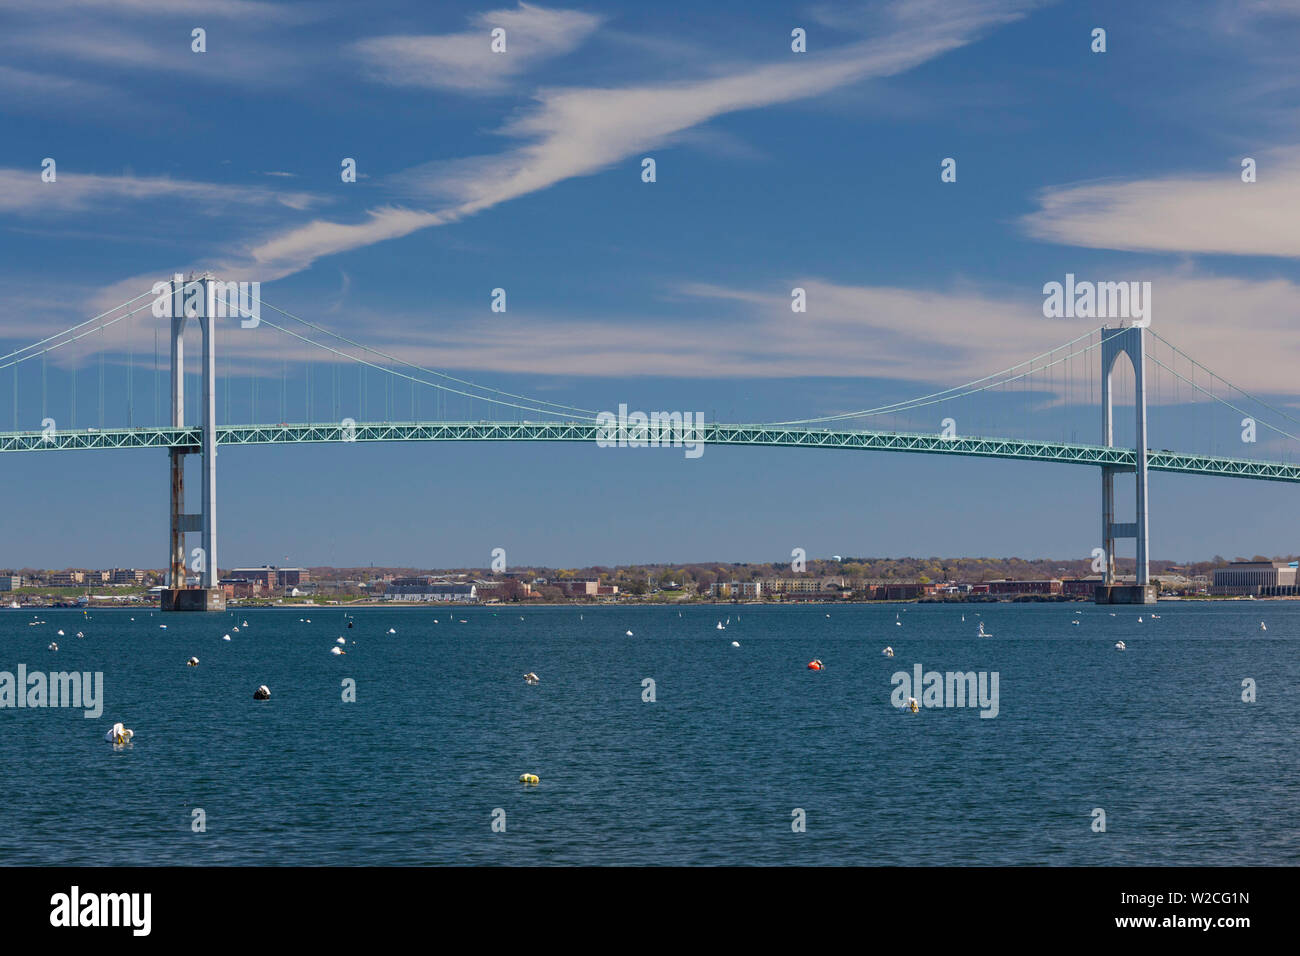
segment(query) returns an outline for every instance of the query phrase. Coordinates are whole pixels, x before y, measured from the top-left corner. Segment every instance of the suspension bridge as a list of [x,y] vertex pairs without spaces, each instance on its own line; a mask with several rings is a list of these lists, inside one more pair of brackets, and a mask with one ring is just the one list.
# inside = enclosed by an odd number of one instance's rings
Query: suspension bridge
[[[177,278],[61,332],[0,356],[0,397],[6,370],[11,376],[12,430],[0,431],[0,452],[49,452],[98,449],[163,448],[168,450],[171,481],[168,578],[163,610],[212,610],[224,607],[217,562],[217,446],[335,442],[602,442],[610,437],[608,421],[595,411],[504,391],[425,367],[339,334],[260,299],[260,286],[251,294],[204,273]],[[812,418],[756,424],[689,423],[673,437],[707,445],[851,449],[1088,465],[1101,470],[1098,603],[1150,603],[1156,599],[1149,571],[1148,474],[1153,471],[1300,483],[1300,465],[1286,459],[1300,420],[1221,378],[1148,327],[1101,327],[997,373],[909,400]],[[1230,416],[1226,427],[1212,422],[1193,438],[1209,438],[1211,448],[1182,451],[1148,448],[1148,399],[1157,407],[1178,408],[1190,403]],[[302,422],[287,421],[298,411],[289,396],[289,358],[281,356],[279,388],[275,388],[274,353],[263,346],[270,333],[304,360]],[[933,422],[935,411],[957,409],[984,434],[957,434],[955,417],[945,417],[939,431],[903,427],[911,415]],[[1115,541],[1134,540],[1137,564],[1133,583],[1120,582],[1115,566]],[[1115,478],[1134,475],[1133,521],[1116,521]],[[198,376],[186,376],[185,331],[190,319],[197,319],[202,339]],[[97,363],[98,424],[86,425],[86,389],[78,399],[76,385]],[[185,459],[197,455],[201,468],[199,508],[186,512]],[[1134,407],[1131,442],[1117,441],[1116,400]],[[62,378],[70,392],[61,422],[51,415],[51,383]],[[1024,400],[1024,435],[998,437],[1019,414],[1009,412],[1008,397]],[[221,348],[221,335],[262,335],[258,348]],[[39,364],[40,429],[19,429],[20,421],[35,417],[21,403],[33,403]],[[232,405],[256,420],[278,406],[278,422],[232,423]],[[123,423],[109,424],[109,392],[124,398]],[[154,318],[152,364],[140,345],[140,328]],[[381,381],[383,420],[367,420],[377,378]],[[319,414],[326,397],[313,356],[321,359],[329,375],[328,414]],[[1080,417],[1101,424],[1099,443],[1078,442],[1079,431],[1096,434]],[[409,420],[397,420],[398,391],[407,387]],[[455,417],[459,410],[491,409],[497,418]],[[166,337],[167,389],[163,391],[159,336]],[[186,567],[185,534],[202,536]],[[155,421],[137,425],[151,391]],[[1218,445],[1229,443],[1256,456],[1218,454]],[[186,401],[199,406],[198,423],[187,423]],[[1034,428],[1061,430],[1060,436],[1029,437]],[[892,428],[845,427],[873,419]],[[422,400],[432,400],[433,418],[423,418]],[[219,352],[226,353],[226,373],[219,377]],[[284,325],[262,316],[269,309]],[[357,372],[354,386],[344,372]]]

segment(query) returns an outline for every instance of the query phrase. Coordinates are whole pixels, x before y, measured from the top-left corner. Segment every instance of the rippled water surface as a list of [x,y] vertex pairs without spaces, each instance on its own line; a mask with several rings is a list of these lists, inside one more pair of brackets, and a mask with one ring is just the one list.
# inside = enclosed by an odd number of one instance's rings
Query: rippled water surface
[[[1300,639],[1300,602],[1229,602],[1114,609],[1072,605],[617,608],[420,608],[357,610],[350,631],[338,607],[164,616],[144,611],[0,611],[0,671],[103,671],[105,707],[98,720],[71,709],[0,709],[5,794],[0,802],[0,862],[75,864],[1250,864],[1300,863]],[[976,707],[899,711],[891,701],[891,674],[926,670],[998,672],[999,715],[985,720]],[[118,719],[137,732],[132,746],[116,751],[103,734]],[[1258,702],[1242,702],[1245,678],[1256,681]],[[1106,812],[1106,833],[1092,832],[1094,807]],[[194,807],[206,813],[206,833],[191,830]],[[791,830],[795,808],[806,814],[806,833]],[[347,678],[356,681],[356,703],[341,700]],[[339,635],[348,639],[345,657],[328,653]],[[268,703],[251,699],[259,683],[273,690]],[[504,810],[506,832],[491,829],[495,809]],[[537,788],[517,783],[524,771],[541,777]],[[655,701],[643,701],[645,678],[654,680]],[[993,637],[975,636],[981,619]]]

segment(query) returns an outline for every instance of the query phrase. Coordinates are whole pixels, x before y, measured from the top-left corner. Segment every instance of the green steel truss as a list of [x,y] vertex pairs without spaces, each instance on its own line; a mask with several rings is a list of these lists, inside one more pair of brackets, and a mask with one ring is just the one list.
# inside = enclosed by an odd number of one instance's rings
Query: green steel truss
[[[936,435],[868,431],[791,428],[757,424],[712,424],[703,426],[700,435],[705,445],[734,445],[860,449],[1066,463],[1134,469],[1136,452],[1126,448],[992,438],[960,437],[946,439]],[[219,426],[218,443],[222,445],[394,441],[540,441],[595,442],[599,426],[592,422],[477,422],[360,423],[346,427],[340,424],[299,424]],[[0,432],[0,452],[119,448],[200,448],[200,428],[137,428],[60,430],[47,437],[41,432]],[[1186,454],[1149,450],[1148,465],[1150,470],[1265,480],[1300,482],[1300,465]]]

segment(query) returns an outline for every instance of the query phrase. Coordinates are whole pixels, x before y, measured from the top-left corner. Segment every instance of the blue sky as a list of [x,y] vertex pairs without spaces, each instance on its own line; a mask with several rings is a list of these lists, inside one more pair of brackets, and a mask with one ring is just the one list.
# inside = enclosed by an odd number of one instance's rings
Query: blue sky
[[[139,294],[176,271],[209,268],[228,278],[261,281],[265,301],[415,363],[504,390],[586,409],[701,410],[710,421],[785,421],[864,408],[976,379],[1079,336],[1100,322],[1042,316],[1042,284],[1065,276],[1153,282],[1153,328],[1220,374],[1285,408],[1295,404],[1300,185],[1297,1],[1061,4],[1008,0],[865,3],[551,4],[275,3],[251,0],[0,0],[0,353],[24,346]],[[220,563],[486,565],[495,546],[520,565],[778,559],[790,554],[1088,556],[1098,537],[1098,476],[1092,469],[918,456],[711,447],[696,461],[676,451],[537,445],[411,445],[227,448],[220,457]],[[165,550],[167,473],[161,453],[6,454],[0,565],[161,566]],[[39,359],[21,365],[14,409],[12,368],[0,370],[0,427],[38,428],[44,414],[81,426],[98,424],[98,354],[105,353],[105,424],[126,424],[128,363],[132,422],[153,423],[152,335],[160,323],[145,314],[47,357],[44,407]],[[1152,554],[1173,559],[1296,552],[1289,486],[1158,475],[1153,477]],[[282,376],[290,419],[382,418],[383,382],[372,372],[362,417],[354,367],[340,373],[319,354],[309,411],[299,344],[232,326],[220,332],[231,421],[278,420]],[[1099,441],[1099,412],[1076,389],[1048,387],[947,410],[962,431]],[[1279,457],[1295,442],[1241,447],[1237,419],[1164,393],[1152,412],[1152,446]],[[489,417],[494,412],[421,389],[420,416]],[[937,431],[940,416],[927,409],[887,426]],[[808,313],[790,312],[791,288],[808,290]],[[1257,160],[1258,182],[1241,183],[1242,157]],[[957,159],[957,182],[940,182],[942,158]],[[356,158],[358,181],[340,181],[342,158]],[[807,31],[807,53],[791,52],[793,28]],[[640,181],[645,156],[656,159],[657,182]],[[496,287],[508,292],[505,314],[489,310]],[[495,27],[506,30],[506,53],[490,52]],[[1106,29],[1106,53],[1090,51],[1095,27]],[[43,158],[56,160],[57,181],[41,182]],[[206,53],[191,51],[193,28],[206,30]],[[405,384],[391,416],[410,418]]]

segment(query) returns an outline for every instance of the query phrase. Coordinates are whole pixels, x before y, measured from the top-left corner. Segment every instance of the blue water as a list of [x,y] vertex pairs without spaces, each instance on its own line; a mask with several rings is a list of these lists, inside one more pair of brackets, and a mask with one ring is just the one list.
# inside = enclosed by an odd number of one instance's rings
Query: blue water
[[[106,705],[99,720],[70,709],[1,709],[0,746],[6,781],[0,805],[0,862],[8,864],[1293,864],[1299,862],[1300,602],[1232,602],[1135,608],[1053,605],[622,608],[420,608],[356,610],[351,631],[337,607],[164,616],[146,611],[0,611],[0,669],[103,671]],[[998,672],[999,715],[983,720],[978,709],[895,709],[890,675],[919,663],[927,670]],[[117,751],[102,735],[118,719],[137,732],[132,746]],[[1257,682],[1258,702],[1242,703],[1242,679]],[[356,703],[342,702],[344,678],[356,680]],[[1106,812],[1106,833],[1092,832],[1094,807]],[[206,813],[206,832],[192,832],[193,808]],[[338,635],[349,639],[346,657],[328,653]],[[655,680],[655,702],[642,701],[644,678]],[[491,830],[495,809],[505,810],[506,832]],[[796,807],[806,814],[806,833],[791,829]],[[251,699],[259,683],[273,690],[268,703]],[[517,783],[523,772],[540,775],[537,788]],[[245,617],[251,626],[221,641]],[[993,638],[975,637],[981,618]]]

